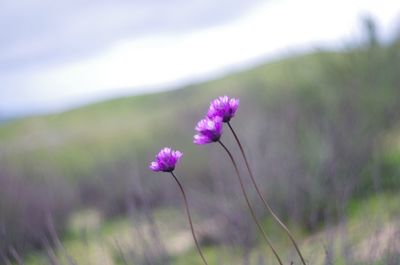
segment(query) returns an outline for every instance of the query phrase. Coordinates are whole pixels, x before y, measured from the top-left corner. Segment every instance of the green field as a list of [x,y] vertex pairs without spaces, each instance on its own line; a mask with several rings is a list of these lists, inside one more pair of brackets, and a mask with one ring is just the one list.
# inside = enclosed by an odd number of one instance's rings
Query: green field
[[[310,264],[387,264],[400,255],[400,242],[392,236],[400,231],[400,202],[398,194],[400,187],[400,47],[398,41],[389,45],[372,47],[364,45],[340,52],[321,51],[276,61],[218,79],[166,92],[115,99],[86,106],[61,113],[14,120],[0,126],[0,223],[6,230],[0,250],[6,253],[12,245],[25,258],[25,264],[58,264],[50,259],[59,259],[62,264],[69,264],[67,256],[81,264],[124,264],[124,259],[138,260],[136,264],[154,264],[143,260],[146,255],[157,256],[151,249],[155,242],[147,219],[143,219],[143,210],[150,210],[159,229],[171,264],[201,264],[193,247],[180,199],[170,178],[148,172],[147,166],[160,147],[170,146],[184,151],[184,157],[177,170],[193,199],[196,221],[200,224],[211,220],[219,213],[212,200],[220,201],[228,195],[227,216],[247,211],[234,193],[236,183],[230,183],[216,192],[218,185],[212,179],[230,178],[227,160],[219,155],[215,146],[198,147],[191,143],[195,124],[204,114],[211,99],[224,94],[240,98],[240,109],[232,123],[242,137],[262,186],[274,206],[293,229]],[[243,264],[243,256],[247,256],[251,264],[273,264],[272,256],[256,235],[250,241],[251,249],[244,249],[242,243],[226,243],[222,240],[203,245],[211,264]],[[264,226],[271,234],[287,263],[296,258],[288,242],[265,213],[259,210]],[[55,242],[46,245],[43,235],[48,229],[46,219],[50,211],[63,247]],[[254,234],[254,228],[245,226],[243,233]],[[233,146],[232,139],[224,135],[222,140]]]

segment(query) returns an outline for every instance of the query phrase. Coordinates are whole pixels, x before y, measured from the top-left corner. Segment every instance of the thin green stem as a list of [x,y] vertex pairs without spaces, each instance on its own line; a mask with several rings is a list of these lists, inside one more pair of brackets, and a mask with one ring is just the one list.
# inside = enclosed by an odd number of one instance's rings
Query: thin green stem
[[219,143],[227,153],[231,160],[234,166],[235,170],[237,174],[241,189],[246,201],[247,205],[254,220],[263,237],[268,245],[271,249],[274,254],[280,265],[284,265],[283,264],[277,252],[273,246],[271,241],[264,231],[258,220],[254,210],[251,204],[246,191],[244,185],[242,178],[240,174],[236,163],[231,153],[227,147],[219,140]]
[[208,264],[202,252],[198,241],[195,234],[192,220],[190,212],[187,198],[184,190],[182,185],[178,179],[172,171],[171,170],[171,174],[175,180],[179,187],[183,196],[185,204],[185,206],[189,222],[192,235],[195,242],[196,247],[202,260],[203,260],[204,264],[208,265]]
[[262,200],[265,207],[270,213],[278,224],[282,227],[287,234],[294,246],[303,264],[303,265],[307,265],[306,264],[305,260],[292,234],[285,224],[282,222],[274,212],[267,201],[264,198],[256,182],[248,161],[241,143],[238,137],[233,128],[229,122],[227,122],[228,125],[240,149],[241,153],[243,157],[252,182],[255,188],[260,199]]

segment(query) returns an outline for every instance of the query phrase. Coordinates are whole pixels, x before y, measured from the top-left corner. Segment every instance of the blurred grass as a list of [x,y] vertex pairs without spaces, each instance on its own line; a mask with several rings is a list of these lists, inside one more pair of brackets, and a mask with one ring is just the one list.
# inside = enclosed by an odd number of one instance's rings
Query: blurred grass
[[[394,194],[400,187],[400,129],[388,125],[390,120],[398,116],[388,117],[400,101],[398,87],[399,48],[395,46],[366,51],[362,49],[346,52],[322,52],[288,58],[257,67],[251,70],[233,74],[220,79],[167,92],[116,99],[87,106],[62,113],[16,120],[0,126],[0,161],[8,170],[30,182],[37,180],[59,179],[67,182],[75,192],[83,182],[89,187],[99,185],[100,175],[111,179],[99,193],[98,197],[116,196],[109,200],[112,207],[117,208],[115,201],[126,199],[118,197],[120,190],[108,189],[108,185],[118,183],[119,177],[131,173],[123,168],[124,164],[137,164],[138,171],[142,170],[161,146],[172,146],[185,151],[184,163],[180,165],[181,172],[190,173],[184,176],[188,182],[203,175],[204,167],[209,160],[206,153],[196,152],[192,140],[193,127],[204,112],[209,100],[223,94],[240,97],[243,102],[237,119],[250,123],[255,121],[240,115],[259,112],[258,118],[266,113],[285,110],[281,105],[287,104],[295,108],[288,111],[300,114],[293,122],[299,125],[295,135],[299,140],[298,155],[305,166],[305,172],[324,177],[326,172],[321,170],[326,154],[330,152],[323,146],[331,143],[320,127],[346,123],[344,129],[361,129],[353,132],[351,141],[357,143],[359,134],[373,129],[378,131],[373,135],[380,152],[376,159],[382,182],[377,190],[373,178],[375,168],[371,163],[365,166],[357,195],[349,202],[347,226],[352,231],[350,241],[357,245],[369,236],[375,228],[392,222],[398,214],[396,208],[400,203]],[[108,220],[107,214],[98,209],[84,210],[87,205],[77,204],[67,230],[63,235],[63,241],[68,252],[83,264],[101,264],[96,259],[112,260],[119,258],[113,240],[120,237],[127,238],[132,231],[132,221],[124,218]],[[327,231],[322,227],[320,232],[308,237],[304,228],[292,223],[292,228],[299,237],[303,238],[305,251],[319,262],[324,258],[323,243]],[[156,213],[165,238],[169,238],[187,225],[181,213],[168,208]],[[227,251],[218,247],[207,247],[206,253],[213,258],[219,255],[233,262],[240,257],[240,251]],[[199,262],[196,252],[192,249],[173,258],[176,264],[194,263]],[[273,233],[273,237],[289,258],[294,254],[288,250],[288,242]],[[26,264],[44,264],[42,254],[33,254]],[[265,253],[265,247],[260,245],[254,249],[250,259],[257,259],[258,253]],[[335,253],[343,247],[339,240],[333,240]],[[331,228],[339,237],[344,234],[339,223],[338,227]],[[273,225],[269,219],[265,219],[264,225],[269,231]],[[334,202],[324,201],[316,203],[318,208]],[[316,194],[315,198],[325,200],[328,194]],[[376,224],[368,226],[364,220],[376,220]],[[314,179],[321,182],[324,187],[330,185],[326,180]],[[343,178],[354,177],[338,172],[337,176]],[[336,255],[336,264],[346,263]],[[317,117],[324,121],[320,123],[312,121]],[[370,139],[361,134],[360,139]],[[348,113],[356,115],[348,119]],[[310,208],[306,200],[304,208]]]
[[[324,264],[325,256],[325,249],[330,242],[334,247],[334,265],[346,264],[339,250],[344,247],[350,247],[356,256],[355,261],[361,264],[382,264],[384,257],[378,256],[375,262],[362,261],[362,256],[369,252],[369,244],[364,243],[372,240],[381,231],[393,224],[400,224],[400,197],[395,193],[381,193],[362,200],[353,200],[347,208],[348,218],[346,223],[326,227],[313,234],[307,234],[299,227],[291,225],[291,229],[300,243],[300,247],[308,258],[310,264]],[[79,212],[72,218],[68,230],[68,235],[63,242],[66,250],[79,264],[116,265],[123,264],[117,246],[122,248],[123,253],[129,253],[123,248],[129,246],[128,242],[136,241],[132,229],[136,225],[133,221],[126,218],[119,218],[111,220],[93,221],[93,218],[98,219],[98,215],[91,211]],[[156,214],[156,221],[160,226],[162,231],[167,231],[161,236],[165,243],[172,242],[174,237],[184,230],[189,233],[184,213],[173,209],[160,209]],[[210,264],[242,264],[243,250],[238,248],[222,246],[204,246],[204,252]],[[263,226],[287,263],[297,259],[291,245],[271,219],[265,219]],[[202,263],[191,241],[191,246],[188,251],[172,257],[172,265],[179,265],[189,264],[194,265],[201,265]],[[271,253],[260,237],[257,246],[251,250],[249,258],[255,265],[261,255],[268,264],[275,262]],[[46,259],[43,254],[36,253],[27,258],[26,265],[37,265],[46,263]],[[65,260],[60,264],[67,264],[63,252],[59,250],[56,254],[60,260]],[[82,221],[87,228],[85,239],[81,238]],[[389,243],[380,238],[381,242],[374,242],[379,245]],[[342,241],[345,236],[347,241]]]

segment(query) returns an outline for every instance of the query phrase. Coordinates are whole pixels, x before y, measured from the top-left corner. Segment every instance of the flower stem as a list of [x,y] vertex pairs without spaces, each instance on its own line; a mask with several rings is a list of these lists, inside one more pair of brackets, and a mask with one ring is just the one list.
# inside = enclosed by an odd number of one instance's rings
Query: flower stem
[[231,153],[227,147],[219,140],[219,143],[227,153],[231,160],[234,166],[235,170],[237,174],[241,189],[246,201],[247,205],[256,224],[258,228],[261,232],[263,237],[274,254],[280,265],[284,265],[283,264],[279,256],[273,246],[272,243],[269,238],[264,231],[258,220],[254,210],[250,203],[247,193],[244,186],[242,178],[240,174],[236,163]]
[[191,215],[189,209],[188,201],[184,190],[182,185],[178,179],[172,171],[171,170],[171,174],[175,180],[179,187],[183,196],[185,204],[185,206],[189,222],[192,235],[195,242],[196,247],[205,265],[209,265],[208,264],[200,248],[200,246],[195,234],[192,220]]
[[282,227],[287,234],[294,246],[301,260],[303,265],[306,265],[305,259],[302,255],[300,250],[292,234],[285,224],[282,222],[274,212],[267,201],[264,198],[255,180],[254,176],[250,167],[246,156],[244,150],[238,137],[233,128],[229,122],[227,122],[228,125],[240,149],[242,155],[244,159],[245,163],[253,184],[256,190],[259,197],[263,202],[264,205],[273,217],[278,224]]

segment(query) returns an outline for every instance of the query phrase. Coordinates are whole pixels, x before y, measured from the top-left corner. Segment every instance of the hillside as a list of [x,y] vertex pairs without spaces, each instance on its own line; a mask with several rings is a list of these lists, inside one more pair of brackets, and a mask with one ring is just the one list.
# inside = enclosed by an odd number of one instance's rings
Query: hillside
[[[182,133],[184,145],[190,145],[192,133],[195,124],[202,115],[211,98],[226,94],[243,98],[249,97],[248,102],[256,100],[262,104],[269,101],[268,97],[277,91],[292,89],[299,78],[303,82],[312,82],[318,78],[317,65],[321,59],[316,54],[283,60],[279,62],[261,66],[253,70],[228,76],[222,79],[179,89],[174,91],[155,94],[116,99],[87,106],[59,114],[21,119],[0,127],[0,143],[1,157],[13,166],[19,167],[23,165],[30,167],[44,164],[49,168],[48,161],[52,161],[51,165],[57,173],[65,174],[73,178],[88,174],[103,160],[113,159],[120,155],[127,157],[159,147],[159,144],[171,144],[171,134]],[[187,120],[183,123],[169,122],[179,115],[183,119],[190,115],[191,120]],[[167,138],[165,143],[157,143],[160,138]],[[290,74],[291,81],[284,77]],[[36,174],[48,175],[42,171]]]
[[[62,113],[22,119],[0,125],[0,227],[6,227],[0,238],[0,258],[9,256],[11,246],[24,256],[33,249],[49,249],[52,244],[46,238],[52,226],[67,243],[71,232],[70,219],[85,210],[93,211],[104,223],[121,217],[124,228],[126,215],[140,216],[169,209],[174,212],[182,200],[169,178],[151,173],[146,167],[160,147],[171,146],[184,151],[184,157],[177,170],[191,196],[194,212],[206,220],[222,216],[228,223],[208,239],[211,253],[216,248],[237,247],[245,252],[258,248],[258,236],[245,217],[247,213],[240,196],[236,195],[238,183],[231,181],[232,169],[216,145],[198,147],[192,144],[193,129],[196,123],[204,114],[211,99],[224,94],[240,98],[240,108],[232,124],[242,139],[263,190],[280,215],[294,226],[304,239],[308,233],[316,233],[325,225],[339,224],[346,219],[348,209],[356,202],[375,196],[392,199],[383,194],[399,191],[400,185],[400,151],[398,141],[400,98],[400,51],[398,42],[385,47],[364,45],[336,53],[322,51],[289,58],[259,66],[253,69],[229,75],[223,78],[167,92],[116,99],[87,106]],[[235,150],[231,136],[226,131],[222,140]],[[267,226],[270,221],[264,212],[258,209]],[[287,241],[280,245],[285,248]]]

